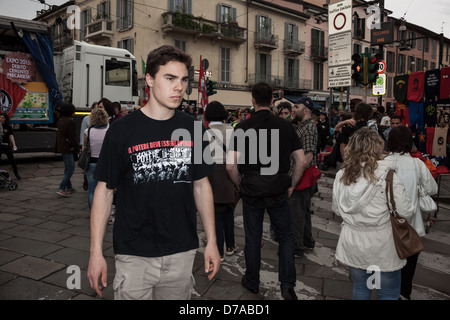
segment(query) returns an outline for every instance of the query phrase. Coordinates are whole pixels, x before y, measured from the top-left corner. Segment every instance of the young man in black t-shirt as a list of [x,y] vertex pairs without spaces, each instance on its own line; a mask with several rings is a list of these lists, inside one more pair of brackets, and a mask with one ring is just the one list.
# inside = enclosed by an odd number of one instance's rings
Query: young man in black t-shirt
[[99,181],[96,188],[91,213],[91,244],[88,276],[91,286],[99,295],[106,285],[107,265],[102,253],[102,243],[115,189],[117,198],[113,240],[116,263],[116,273],[113,285],[116,299],[189,299],[192,286],[192,266],[199,243],[196,231],[196,215],[198,211],[204,226],[207,242],[204,252],[205,270],[210,280],[217,273],[220,263],[220,256],[217,248],[214,221],[213,194],[207,177],[213,170],[214,166],[205,162],[202,156],[208,142],[201,140],[205,130],[200,121],[195,121],[190,115],[176,110],[180,104],[187,87],[189,67],[192,59],[183,52],[171,46],[163,46],[150,52],[147,61],[146,82],[150,90],[150,100],[145,107],[113,122],[105,137],[94,177]]
[[[243,212],[245,235],[245,254],[246,270],[242,280],[242,285],[253,293],[258,293],[260,280],[259,274],[261,261],[261,246],[263,221],[265,210],[269,213],[271,223],[275,230],[279,244],[279,279],[283,298],[289,300],[296,300],[297,296],[294,290],[296,279],[294,256],[293,237],[288,199],[298,182],[305,168],[305,156],[303,152],[301,143],[291,123],[273,114],[270,109],[273,100],[271,84],[261,82],[254,85],[252,89],[252,103],[255,108],[255,113],[248,119],[237,125],[234,134],[227,160],[227,171],[234,184],[240,188],[243,204]],[[295,163],[292,178],[289,174],[290,162],[290,156],[294,157]]]

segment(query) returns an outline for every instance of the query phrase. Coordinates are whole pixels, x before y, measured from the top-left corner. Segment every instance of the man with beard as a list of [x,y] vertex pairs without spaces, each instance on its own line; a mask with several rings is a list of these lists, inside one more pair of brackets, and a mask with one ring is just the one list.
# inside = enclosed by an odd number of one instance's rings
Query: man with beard
[[[294,242],[295,257],[303,257],[305,250],[312,250],[315,245],[315,241],[312,235],[311,210],[311,199],[315,191],[316,183],[301,190],[294,190],[290,199],[291,216],[293,224]],[[305,155],[307,169],[316,165],[317,157],[317,146],[318,138],[317,127],[312,117],[312,112],[314,109],[312,100],[306,97],[302,97],[295,102],[293,107],[294,115],[294,122],[298,124],[296,132],[301,141]],[[294,163],[291,160],[291,170]],[[305,170],[304,175],[309,174]]]

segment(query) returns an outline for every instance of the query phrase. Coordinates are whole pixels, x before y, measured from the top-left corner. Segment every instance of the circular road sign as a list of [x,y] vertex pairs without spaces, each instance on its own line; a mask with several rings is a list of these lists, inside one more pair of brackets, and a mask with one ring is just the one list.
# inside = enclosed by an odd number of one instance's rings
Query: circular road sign
[[346,18],[345,14],[341,12],[342,13],[339,13],[335,16],[333,21],[333,25],[336,30],[340,30],[345,26],[346,22]]
[[378,65],[379,67],[377,71],[378,74],[384,73],[386,69],[386,65],[385,61],[381,60],[379,62],[378,60]]

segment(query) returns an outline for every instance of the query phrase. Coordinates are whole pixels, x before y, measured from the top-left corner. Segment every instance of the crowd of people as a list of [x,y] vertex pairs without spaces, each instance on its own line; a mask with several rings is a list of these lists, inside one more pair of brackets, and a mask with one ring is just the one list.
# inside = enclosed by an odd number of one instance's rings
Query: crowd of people
[[[420,184],[429,195],[437,193],[436,182],[424,164],[409,155],[414,148],[411,131],[395,116],[361,102],[350,112],[334,109],[331,115],[317,108],[309,97],[300,97],[293,101],[282,101],[274,106],[272,86],[262,81],[252,87],[252,108],[229,112],[220,101],[210,101],[205,110],[187,105],[182,107],[182,98],[187,86],[187,72],[192,62],[190,56],[172,46],[162,46],[148,55],[145,83],[150,89],[150,99],[146,105],[132,112],[105,98],[93,104],[91,113],[83,121],[78,144],[75,134],[74,105],[64,103],[59,108],[57,150],[63,157],[65,168],[58,194],[67,198],[74,189],[70,180],[75,168],[75,155],[89,144],[92,153],[89,167],[85,172],[89,207],[91,211],[91,249],[88,276],[91,287],[100,295],[106,284],[107,266],[102,251],[102,243],[107,223],[114,223],[114,249],[116,260],[116,273],[113,285],[116,299],[190,299],[192,268],[197,245],[196,216],[200,216],[205,230],[207,241],[204,251],[205,272],[211,280],[218,271],[221,261],[237,252],[234,233],[234,212],[238,202],[242,202],[245,236],[244,254],[246,269],[240,283],[250,292],[259,293],[262,229],[265,212],[270,216],[271,233],[279,245],[279,277],[281,296],[289,301],[298,299],[294,289],[296,282],[295,258],[315,249],[311,215],[312,199],[318,188],[319,169],[326,170],[328,165],[338,168],[333,188],[332,209],[343,221],[335,258],[349,267],[354,286],[353,299],[370,299],[372,288],[366,283],[371,274],[366,271],[375,265],[381,271],[381,288],[377,288],[379,299],[410,299],[418,254],[407,259],[400,259],[395,250],[387,205],[383,194],[386,172],[394,168],[394,191],[398,209],[420,235],[424,237],[422,217],[418,202],[417,188]],[[197,120],[203,121],[202,131],[208,138],[198,142],[194,137]],[[194,148],[200,148],[202,155],[209,153],[214,163],[196,157]],[[183,135],[174,140],[173,132],[182,128]],[[278,156],[267,161],[268,150]],[[170,270],[168,276],[161,273],[163,269]],[[277,133],[262,136],[268,131]]]

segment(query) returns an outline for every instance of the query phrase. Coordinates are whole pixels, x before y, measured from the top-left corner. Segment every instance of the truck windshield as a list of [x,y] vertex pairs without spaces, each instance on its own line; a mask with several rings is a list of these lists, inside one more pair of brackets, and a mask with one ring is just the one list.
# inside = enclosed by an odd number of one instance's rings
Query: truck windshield
[[105,85],[117,86],[128,87],[131,85],[131,71],[130,62],[124,61],[118,61],[115,59],[106,59],[106,64]]

